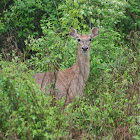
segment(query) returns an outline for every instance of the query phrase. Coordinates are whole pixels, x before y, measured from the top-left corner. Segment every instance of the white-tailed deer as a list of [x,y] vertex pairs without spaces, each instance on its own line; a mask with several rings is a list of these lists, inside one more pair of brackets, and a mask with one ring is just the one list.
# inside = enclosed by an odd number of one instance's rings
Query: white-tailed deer
[[[77,32],[73,27],[72,30],[69,34],[72,37],[77,39],[79,44],[78,47],[78,52],[76,62],[73,66],[63,71],[59,70],[57,73],[55,72],[38,73],[33,76],[33,77],[35,80],[35,81],[39,86],[42,91],[53,94],[57,99],[61,99],[63,96],[66,97],[66,104],[67,104],[72,101],[71,100],[75,98],[76,94],[77,95],[81,96],[85,85],[85,82],[88,80],[90,69],[89,55],[90,49],[90,44],[93,38],[97,36],[100,28],[96,27],[92,29],[91,30],[89,35],[85,34],[80,35]],[[53,83],[53,89],[51,85],[51,84]]]

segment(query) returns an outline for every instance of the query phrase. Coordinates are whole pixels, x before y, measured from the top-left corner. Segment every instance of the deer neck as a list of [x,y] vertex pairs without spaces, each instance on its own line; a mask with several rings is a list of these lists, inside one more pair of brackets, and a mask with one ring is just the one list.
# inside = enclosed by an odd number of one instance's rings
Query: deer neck
[[79,72],[79,74],[81,74],[83,78],[84,81],[86,82],[88,79],[89,74],[90,70],[89,54],[89,49],[87,52],[83,52],[80,48],[78,51],[78,53],[75,65],[76,65],[77,68],[76,68]]

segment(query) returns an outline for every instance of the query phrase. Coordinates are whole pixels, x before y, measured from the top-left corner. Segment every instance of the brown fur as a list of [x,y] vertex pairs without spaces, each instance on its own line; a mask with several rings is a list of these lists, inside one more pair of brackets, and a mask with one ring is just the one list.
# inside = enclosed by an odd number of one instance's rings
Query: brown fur
[[[66,102],[67,104],[72,101],[71,100],[75,98],[76,95],[82,96],[82,92],[84,88],[85,84],[85,83],[88,79],[89,74],[90,70],[89,54],[90,48],[90,40],[98,35],[98,31],[99,29],[100,28],[96,27],[91,30],[91,34],[90,35],[82,34],[84,35],[79,35],[75,29],[72,29],[72,32],[70,32],[70,36],[74,37],[72,38],[80,39],[78,48],[78,52],[76,62],[73,66],[63,71],[54,72],[40,73],[35,74],[33,77],[35,80],[35,81],[39,86],[41,90],[45,92],[48,93],[48,92],[52,94],[58,99],[61,99],[64,95],[66,98]],[[54,83],[54,86],[49,87],[49,89],[47,92],[47,90],[45,91],[45,87],[46,87],[52,83]],[[85,51],[84,52],[82,48],[84,46],[88,47],[89,48]]]

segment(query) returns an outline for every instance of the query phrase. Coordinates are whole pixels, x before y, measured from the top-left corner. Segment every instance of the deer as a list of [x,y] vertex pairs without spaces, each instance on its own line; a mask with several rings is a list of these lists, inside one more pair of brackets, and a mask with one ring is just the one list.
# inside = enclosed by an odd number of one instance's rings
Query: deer
[[[41,73],[37,73],[33,75],[34,80],[35,78],[35,83],[39,85],[40,90],[46,93],[46,94],[51,93],[55,98],[59,100],[63,98],[61,97],[65,97],[66,99],[66,104],[69,104],[74,99],[78,96],[80,97],[83,96],[83,92],[84,88],[89,76],[90,70],[90,62],[89,60],[90,46],[92,39],[96,37],[98,35],[99,31],[99,27],[95,27],[91,29],[90,34],[78,34],[77,30],[73,28],[71,28],[71,32],[69,34],[71,37],[77,39],[78,43],[78,50],[77,57],[76,61],[74,65],[62,71],[63,70],[58,70],[57,72],[53,71]],[[49,86],[52,85],[54,86]]]

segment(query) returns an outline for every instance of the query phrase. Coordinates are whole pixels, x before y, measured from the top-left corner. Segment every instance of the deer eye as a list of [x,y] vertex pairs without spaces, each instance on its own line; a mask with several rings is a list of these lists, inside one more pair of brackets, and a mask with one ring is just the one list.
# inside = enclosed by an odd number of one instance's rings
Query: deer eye
[[92,41],[92,39],[89,39],[89,41]]
[[82,40],[78,39],[77,38],[78,42]]

